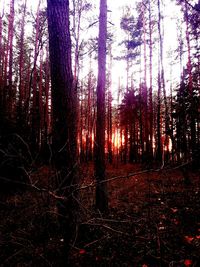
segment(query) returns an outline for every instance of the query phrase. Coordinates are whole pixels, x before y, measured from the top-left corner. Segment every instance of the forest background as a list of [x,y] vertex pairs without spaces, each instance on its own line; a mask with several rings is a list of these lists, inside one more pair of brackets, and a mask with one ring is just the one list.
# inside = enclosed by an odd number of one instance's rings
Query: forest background
[[[157,178],[156,172],[168,171],[179,170],[175,175],[179,184],[182,176],[184,186],[193,186],[189,192],[198,196],[199,192],[200,125],[199,108],[200,69],[199,38],[200,1],[171,1],[127,1],[123,3],[101,0],[100,5],[95,1],[76,0],[70,1],[34,1],[34,4],[27,0],[0,1],[0,117],[1,121],[0,136],[0,168],[3,202],[13,204],[10,192],[19,198],[19,191],[30,189],[45,195],[44,203],[48,202],[48,209],[56,209],[58,224],[52,223],[64,242],[62,255],[67,255],[63,262],[68,261],[71,247],[76,249],[75,242],[79,232],[75,226],[81,225],[85,208],[80,205],[80,199],[87,199],[85,205],[105,217],[113,206],[113,199],[117,198],[121,184],[120,179],[149,173],[145,182],[147,187],[141,189],[151,202],[151,195],[156,193],[159,200],[162,188],[149,190],[150,176]],[[163,267],[163,256],[160,249],[156,256]],[[192,238],[198,241],[197,229],[193,226]],[[180,194],[188,194],[187,190],[178,184]],[[6,256],[15,252],[4,250],[3,258],[6,263]],[[153,213],[144,214],[141,210],[141,215],[149,220]],[[111,192],[112,186],[117,187],[115,198]],[[195,197],[192,213],[199,204]],[[86,251],[78,248],[79,253],[85,255]],[[198,262],[195,252],[192,261]],[[92,190],[86,198],[87,188]],[[192,175],[190,171],[198,171]],[[102,239],[98,235],[97,242]],[[144,195],[141,202],[145,203]],[[117,181],[114,186],[111,181]]]

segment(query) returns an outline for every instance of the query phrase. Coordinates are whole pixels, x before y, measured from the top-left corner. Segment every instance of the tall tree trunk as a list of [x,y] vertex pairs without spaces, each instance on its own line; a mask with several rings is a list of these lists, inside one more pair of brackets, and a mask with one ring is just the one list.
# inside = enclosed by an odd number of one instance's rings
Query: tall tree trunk
[[3,25],[4,9],[0,15],[0,105],[2,109],[3,103],[3,60],[4,56],[3,47]]
[[7,111],[7,104],[9,103],[7,103],[9,91],[8,88],[8,67],[9,51],[9,46],[10,36],[9,25],[8,28],[8,34],[7,39],[4,46],[4,51],[5,49],[3,63],[4,63],[3,66],[3,80],[4,84],[3,93],[3,105],[2,105],[5,110]]
[[[177,23],[177,37],[179,45],[178,49],[179,57],[180,75],[180,81],[179,90],[179,94],[181,94],[183,78],[184,74],[183,76],[183,41],[182,24],[181,22],[179,26]],[[177,135],[176,142],[176,153],[177,161],[180,162],[181,148],[181,126],[182,126],[180,122],[180,117],[179,112],[176,121],[176,137]],[[183,114],[182,115],[183,117]]]
[[95,174],[97,183],[96,190],[96,208],[102,212],[104,212],[107,210],[108,206],[107,185],[104,181],[106,176],[105,175],[105,97],[106,75],[106,49],[107,27],[107,0],[100,0],[100,5],[99,28],[98,52],[98,70],[97,93],[97,110],[96,131],[95,154]]
[[39,32],[40,24],[39,26],[40,19],[39,14],[40,16],[40,8],[41,0],[39,0],[37,8],[36,21],[36,27],[35,32],[36,30],[35,39],[34,57],[33,68],[33,77],[32,84],[33,92],[32,90],[33,95],[32,106],[32,112],[31,131],[31,143],[33,151],[36,150],[37,152],[39,143],[38,137],[39,127],[38,113],[39,105],[39,100],[38,102],[39,97],[38,96],[39,92],[37,88],[37,60],[39,52],[39,46],[38,48],[39,40]]
[[112,48],[110,44],[109,54],[110,58],[109,66],[108,81],[108,93],[107,110],[107,140],[108,156],[108,160],[111,165],[112,162],[112,94],[111,90],[112,84],[112,72],[111,74],[112,66]]
[[152,21],[151,6],[151,2],[152,1],[148,0],[149,16],[149,56],[150,60],[149,65],[150,63],[149,70],[149,122],[150,126],[149,126],[150,144],[150,151],[151,159],[153,156],[153,102],[152,98],[153,92],[152,94],[153,88],[153,80],[152,73],[153,67],[152,69],[153,64],[152,62],[153,56],[153,52],[152,35],[153,30],[152,27]]
[[146,32],[146,28],[145,5],[142,5],[142,14],[143,32],[143,42],[144,48],[143,46],[144,60],[144,79],[143,94],[144,100],[143,98],[144,104],[144,152],[143,159],[144,161],[148,160],[149,152],[149,131],[148,112],[148,100],[147,81],[147,47]]
[[14,2],[15,4],[14,0],[11,0],[10,2],[10,6],[9,23],[9,63],[8,80],[9,91],[8,96],[9,94],[8,101],[8,111],[10,115],[9,116],[10,118],[13,114],[13,104],[15,93],[13,87],[13,46],[14,28]]
[[[50,112],[49,108],[50,94],[50,72],[49,67],[50,69],[49,62],[49,55],[48,52],[46,56],[45,73],[46,73],[45,78],[45,116],[44,114],[45,133],[46,145],[48,141],[48,135],[50,131],[50,118],[49,114]],[[49,47],[47,47],[47,52],[49,49]]]
[[87,115],[87,126],[86,143],[86,157],[87,161],[90,161],[92,158],[92,105],[93,107],[92,98],[93,100],[92,91],[92,68],[91,63],[92,59],[90,54],[89,62],[90,61],[89,73],[88,78],[87,88],[88,92],[87,107],[88,110]]
[[[75,33],[74,31],[75,43],[74,61],[74,81],[76,84],[78,79],[79,65],[79,48],[80,36],[81,24],[82,8],[83,2],[82,0],[78,0],[76,4],[76,1],[74,0],[73,1],[74,14],[73,21],[73,26]],[[77,13],[76,10],[76,5],[77,5]],[[76,14],[77,16],[77,22],[76,19]]]
[[[157,116],[156,120],[157,126],[157,151],[156,156],[158,161],[161,162],[162,160],[162,149],[161,132],[161,89],[160,72],[160,67],[159,67],[158,74],[158,87],[157,104]],[[160,62],[158,62],[158,65],[160,66]]]
[[140,141],[141,157],[141,161],[144,154],[144,137],[143,139],[144,135],[143,124],[144,123],[143,118],[143,112],[142,97],[142,86],[140,83],[139,94],[139,127],[140,137]]
[[43,53],[44,55],[43,50],[42,48],[40,56],[40,63],[39,80],[39,112],[39,124],[38,139],[39,147],[41,150],[41,146],[44,142],[44,124],[44,118],[43,113],[44,115],[43,108]]
[[[126,121],[124,129],[124,145],[122,157],[123,163],[125,164],[127,163],[128,147],[128,124]],[[129,50],[127,47],[126,63],[126,93],[128,93],[129,87],[129,73],[130,69],[129,54]],[[129,40],[129,35],[128,37],[128,42]]]
[[191,146],[192,156],[192,160],[195,160],[196,142],[196,136],[195,117],[194,113],[193,88],[193,83],[192,72],[191,53],[190,39],[189,30],[189,23],[188,19],[189,19],[188,11],[188,7],[186,1],[185,3],[185,12],[186,30],[186,34],[187,48],[188,56],[187,69],[189,77],[189,82],[188,87],[189,91],[190,103],[191,107],[190,108],[190,119],[191,137]]
[[64,0],[60,1],[56,0],[47,0],[47,12],[49,36],[50,68],[51,66],[52,104],[53,121],[52,134],[52,144],[54,155],[54,162],[58,174],[57,191],[60,196],[57,204],[62,233],[64,237],[64,245],[65,243],[63,254],[67,257],[69,250],[69,243],[75,232],[77,217],[77,205],[75,193],[73,193],[78,183],[77,166],[78,165],[77,158],[77,98],[75,90],[73,86],[73,79],[71,59],[71,43],[69,23],[69,0]]
[[81,162],[84,162],[84,152],[85,154],[84,147],[83,137],[84,121],[83,116],[84,112],[83,109],[84,111],[84,106],[83,89],[83,82],[80,86],[80,116],[79,121],[80,125],[79,130],[79,135],[80,149],[79,147],[80,153],[80,158]]
[[20,50],[19,53],[19,99],[18,108],[19,120],[19,124],[24,123],[24,121],[22,122],[23,104],[25,98],[25,94],[24,89],[25,91],[25,87],[24,66],[24,34],[26,11],[27,4],[27,0],[25,0],[24,5],[23,11],[20,28],[21,28],[20,31],[19,50]]
[[[160,57],[161,73],[160,78],[161,82],[161,86],[163,90],[164,101],[165,109],[165,137],[164,145],[168,155],[169,151],[167,149],[169,146],[169,134],[170,130],[169,128],[170,126],[169,121],[170,123],[169,110],[167,100],[165,84],[164,66],[163,57],[163,36],[164,32],[162,31],[161,30],[161,23],[163,27],[163,20],[161,16],[160,0],[158,0],[158,29],[159,37],[160,53]],[[163,147],[163,154],[165,150]],[[163,156],[165,157],[164,153]],[[165,158],[162,159],[165,160]]]
[[170,68],[170,108],[171,124],[171,140],[172,144],[171,148],[172,162],[173,164],[175,157],[175,144],[174,131],[174,127],[173,110],[174,110],[173,105],[173,92],[172,75],[172,64],[173,64],[171,61]]
[[2,60],[3,56],[2,58],[3,52],[3,45],[2,41],[3,37],[3,22],[4,10],[2,14],[0,14],[0,75],[2,75],[1,72],[2,74],[1,70],[2,66]]

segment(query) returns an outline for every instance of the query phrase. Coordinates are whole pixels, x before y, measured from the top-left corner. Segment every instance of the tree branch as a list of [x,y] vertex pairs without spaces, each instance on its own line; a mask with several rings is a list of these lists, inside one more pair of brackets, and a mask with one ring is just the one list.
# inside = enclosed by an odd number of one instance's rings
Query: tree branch
[[200,8],[198,4],[196,4],[193,6],[188,0],[184,0],[187,5],[188,5],[193,9],[198,12],[200,12]]

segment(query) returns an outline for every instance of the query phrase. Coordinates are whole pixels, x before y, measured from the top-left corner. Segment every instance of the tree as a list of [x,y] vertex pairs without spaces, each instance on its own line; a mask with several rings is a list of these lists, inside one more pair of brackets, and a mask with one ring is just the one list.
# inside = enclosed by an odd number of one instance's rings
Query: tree
[[190,118],[191,136],[191,144],[192,156],[193,160],[195,159],[196,141],[196,132],[195,119],[193,105],[194,107],[193,98],[193,84],[192,71],[191,52],[190,36],[189,29],[189,20],[188,7],[186,1],[185,4],[185,8],[184,12],[186,25],[186,34],[187,48],[188,56],[187,69],[189,77],[189,81],[188,86],[190,97],[191,106],[190,110],[191,114]]
[[149,126],[150,144],[150,154],[152,158],[153,156],[153,105],[152,101],[153,81],[152,73],[153,59],[152,61],[153,55],[153,46],[152,35],[153,31],[152,20],[151,2],[152,1],[148,0],[148,4],[149,20],[149,56],[150,60],[149,65],[149,102]]
[[[125,45],[126,49],[126,53],[125,58],[127,67],[126,70],[126,93],[127,93],[130,87],[129,82],[130,84],[130,79],[131,61],[137,62],[136,60],[139,55],[141,59],[142,32],[142,22],[140,16],[134,17],[130,12],[130,8],[126,6],[126,13],[122,18],[120,23],[120,27],[124,30],[127,35],[127,39],[123,42]],[[129,125],[125,124],[124,133],[124,139],[123,156],[123,160],[125,164],[127,162],[128,148],[128,126]],[[143,138],[141,138],[141,143],[143,146]],[[142,131],[140,131],[142,137]]]
[[[187,99],[184,101],[189,104],[188,108],[190,113],[187,116],[188,120],[187,121],[190,126],[188,130],[189,135],[186,137],[186,131],[184,131],[186,141],[189,140],[188,147],[188,152],[190,151],[192,153],[185,156],[185,160],[188,160],[188,156],[194,163],[198,157],[199,151],[198,144],[197,131],[199,118],[198,117],[198,105],[196,100],[198,97],[198,90],[199,92],[198,83],[198,76],[199,70],[199,46],[198,42],[199,36],[199,32],[198,28],[199,22],[199,1],[194,7],[187,1],[176,1],[181,7],[185,24],[185,39],[186,39],[185,43],[187,54],[187,63],[186,67],[183,71],[181,78],[181,85],[185,83],[185,87],[188,89]],[[180,131],[177,127],[177,132],[181,132]],[[178,143],[180,143],[177,139]],[[180,85],[180,91],[181,87]]]
[[25,86],[24,71],[24,57],[25,51],[24,46],[25,28],[24,30],[25,24],[25,20],[27,9],[27,0],[25,0],[22,13],[22,17],[20,21],[20,28],[19,47],[19,89],[18,87],[19,93],[19,97],[18,112],[20,124],[22,123],[22,115],[24,98],[25,94],[24,89],[25,91]]
[[97,93],[97,110],[96,131],[95,154],[95,174],[97,183],[96,190],[96,208],[103,212],[107,210],[108,206],[108,200],[106,184],[104,181],[105,179],[105,97],[106,75],[106,48],[107,26],[107,0],[100,0],[100,5],[99,28],[98,51],[98,70]]
[[32,107],[31,114],[32,112],[31,131],[31,142],[33,150],[35,150],[38,145],[39,141],[39,126],[38,119],[39,115],[38,108],[38,99],[37,80],[37,61],[39,53],[39,37],[40,23],[39,25],[40,19],[40,8],[41,0],[39,0],[37,8],[35,27],[35,38],[34,45],[35,43],[34,52],[33,72],[33,77],[31,77],[32,85],[32,95],[33,93]]
[[142,96],[139,94],[136,95],[135,90],[132,89],[130,90],[124,94],[124,97],[120,106],[120,117],[121,127],[125,126],[124,127],[124,129],[127,129],[127,132],[129,136],[129,145],[128,149],[129,153],[129,162],[131,163],[136,162],[139,158],[140,152],[139,154],[140,147],[142,151],[142,148],[143,144],[138,145],[138,138],[139,134],[142,135],[141,130],[141,109],[143,109],[144,104],[142,100]]
[[73,185],[77,185],[77,131],[76,127],[77,123],[76,116],[77,111],[76,107],[77,103],[76,98],[76,94],[73,85],[73,79],[71,59],[71,43],[69,25],[69,0],[64,0],[60,1],[56,0],[47,0],[47,16],[48,20],[49,42],[50,64],[51,73],[52,99],[52,143],[54,155],[54,162],[57,173],[57,191],[60,197],[57,206],[60,217],[61,230],[65,241],[65,249],[69,250],[69,242],[72,237],[74,228],[76,224],[76,202],[72,191]]
[[110,43],[110,50],[109,48],[110,57],[109,68],[108,77],[108,81],[107,98],[107,141],[108,159],[109,163],[112,163],[112,157],[113,159],[112,150],[112,93],[111,89],[112,83],[112,72],[111,74],[112,66],[112,50],[111,46],[112,46]]
[[162,136],[161,113],[161,89],[165,87],[164,76],[163,57],[163,37],[161,31],[161,15],[160,4],[160,0],[157,1],[158,9],[158,20],[157,25],[158,25],[159,45],[158,65],[158,86],[157,105],[157,160],[161,162],[162,161],[163,151]]
[[3,59],[4,55],[3,50],[3,25],[4,9],[0,14],[0,104],[2,107],[3,103]]
[[14,20],[15,12],[14,5],[15,1],[13,0],[11,0],[10,3],[10,7],[9,24],[9,30],[8,34],[9,46],[9,68],[8,75],[9,93],[9,101],[8,106],[10,113],[11,116],[13,111],[12,106],[13,106],[14,98],[15,93],[13,89],[14,89],[13,86],[13,45],[14,29],[13,24],[14,26]]

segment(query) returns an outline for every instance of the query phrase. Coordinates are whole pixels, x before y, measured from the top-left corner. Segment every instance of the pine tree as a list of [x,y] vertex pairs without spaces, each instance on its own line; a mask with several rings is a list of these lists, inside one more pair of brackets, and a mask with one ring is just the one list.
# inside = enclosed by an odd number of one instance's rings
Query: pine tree
[[69,24],[69,1],[67,0],[60,1],[54,0],[47,0],[47,16],[48,20],[49,42],[51,76],[52,92],[52,141],[54,156],[54,163],[58,174],[57,183],[57,191],[60,196],[57,207],[58,207],[58,213],[60,216],[61,231],[64,236],[65,245],[64,250],[64,256],[68,257],[69,247],[69,243],[74,233],[76,225],[77,216],[76,214],[77,210],[75,198],[73,194],[74,186],[78,184],[77,177],[77,118],[77,106],[76,93],[73,84],[73,79],[71,59],[71,42]]
[[96,129],[95,152],[95,174],[97,183],[96,190],[96,208],[100,210],[101,212],[105,212],[108,208],[108,200],[106,184],[104,181],[106,177],[105,172],[105,97],[106,75],[106,49],[107,27],[107,0],[100,0],[100,5],[99,28],[98,51],[98,70],[97,93],[97,112]]

